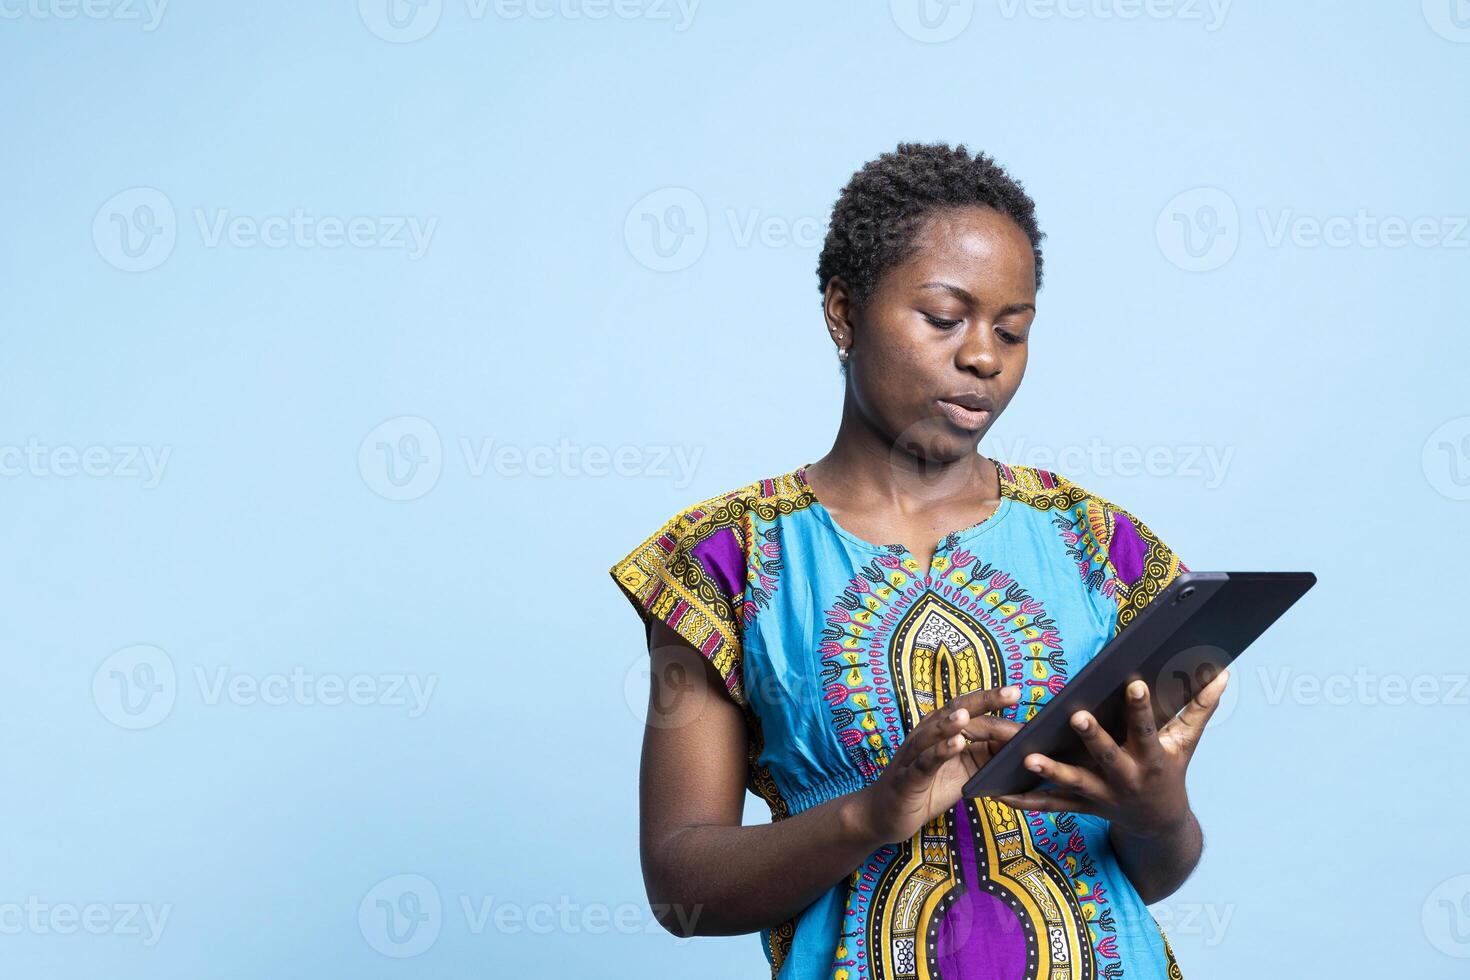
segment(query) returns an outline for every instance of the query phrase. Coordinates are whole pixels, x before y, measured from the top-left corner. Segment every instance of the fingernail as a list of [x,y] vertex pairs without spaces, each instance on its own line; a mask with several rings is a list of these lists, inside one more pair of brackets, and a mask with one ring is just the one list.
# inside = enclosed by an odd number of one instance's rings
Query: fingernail
[[1089,722],[1087,718],[1083,717],[1074,720],[1073,724],[1078,731],[1087,731],[1089,727]]
[[1027,768],[1034,773],[1041,773],[1043,769],[1042,765],[1038,763],[1028,763]]
[[1143,681],[1135,681],[1130,687],[1130,695],[1135,700],[1140,700],[1145,696],[1147,689]]
[[1018,696],[1020,692],[1019,686],[1005,686],[1001,692],[1006,698]]

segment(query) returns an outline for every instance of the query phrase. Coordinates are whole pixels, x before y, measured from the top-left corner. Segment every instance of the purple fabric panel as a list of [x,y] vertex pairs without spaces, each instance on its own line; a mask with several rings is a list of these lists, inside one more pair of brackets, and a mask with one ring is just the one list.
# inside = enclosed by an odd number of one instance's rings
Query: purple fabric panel
[[1109,556],[1120,578],[1129,586],[1136,584],[1142,576],[1147,547],[1132,521],[1124,514],[1116,513],[1115,528],[1109,550]]
[[708,575],[729,601],[744,593],[746,568],[743,553],[734,528],[726,527],[718,530],[692,548],[691,553],[700,563]]
[[[946,910],[937,930],[936,955],[943,980],[1021,980],[1026,974],[1026,943],[1017,915],[998,896],[979,889],[974,883],[980,874],[975,854],[975,842],[965,801],[961,800],[954,810],[958,857],[966,881],[965,892]],[[922,959],[927,951],[921,948],[916,955]]]

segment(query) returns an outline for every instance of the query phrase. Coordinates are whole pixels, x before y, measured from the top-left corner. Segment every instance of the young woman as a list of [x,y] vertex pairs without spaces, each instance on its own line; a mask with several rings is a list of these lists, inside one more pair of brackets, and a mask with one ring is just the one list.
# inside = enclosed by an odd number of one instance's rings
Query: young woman
[[[940,144],[902,144],[856,172],[836,203],[818,269],[826,321],[845,380],[842,419],[831,450],[818,460],[682,509],[610,571],[647,625],[653,677],[641,775],[641,853],[648,894],[661,923],[680,936],[759,932],[773,975],[785,978],[1179,978],[1172,948],[1146,906],[1173,893],[1197,864],[1203,840],[1185,793],[1185,768],[1228,679],[1223,671],[1176,719],[1155,731],[1147,686],[1135,681],[1125,744],[1119,745],[1084,711],[1070,719],[1094,760],[1080,768],[1034,754],[1026,763],[1045,778],[1037,792],[992,798],[964,798],[966,779],[1186,566],[1149,528],[1127,512],[1053,472],[985,459],[977,445],[1021,385],[1042,274],[1041,238],[1030,197],[991,158]],[[746,788],[770,804],[771,824],[741,826]]]

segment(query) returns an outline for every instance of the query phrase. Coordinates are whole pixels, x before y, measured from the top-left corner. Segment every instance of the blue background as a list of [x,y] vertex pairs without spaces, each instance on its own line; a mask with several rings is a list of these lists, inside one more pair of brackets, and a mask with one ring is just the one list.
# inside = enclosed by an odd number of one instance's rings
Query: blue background
[[[993,153],[1037,199],[1048,261],[1026,382],[983,449],[1007,461],[1052,466],[1141,516],[1195,568],[1311,568],[1321,584],[1241,662],[1231,701],[1191,767],[1191,797],[1208,836],[1200,869],[1156,911],[1190,980],[1247,976],[1462,976],[1470,943],[1464,527],[1470,511],[1467,166],[1470,11],[1463,2],[1236,1],[1217,16],[1202,2],[954,3],[919,19],[912,2],[700,2],[686,22],[672,3],[630,0],[600,19],[568,0],[490,7],[454,0],[386,13],[385,2],[169,4],[155,22],[140,3],[6,0],[0,6],[3,353],[0,364],[5,682],[1,703],[0,972],[9,977],[132,977],[765,976],[754,936],[676,941],[647,915],[637,855],[637,772],[646,681],[641,630],[606,569],[682,506],[820,457],[835,433],[841,388],[813,272],[829,206],[854,169],[902,140],[948,140]],[[364,219],[357,245],[319,229],[260,243],[296,211],[313,221]],[[419,898],[418,929],[387,934],[379,898],[407,914]],[[435,685],[417,713],[393,681]],[[429,235],[416,251],[394,227],[411,216]],[[168,914],[152,937],[128,905]],[[1420,218],[1419,242],[1381,244]],[[293,670],[312,679],[266,704]],[[366,703],[323,704],[356,683]]]

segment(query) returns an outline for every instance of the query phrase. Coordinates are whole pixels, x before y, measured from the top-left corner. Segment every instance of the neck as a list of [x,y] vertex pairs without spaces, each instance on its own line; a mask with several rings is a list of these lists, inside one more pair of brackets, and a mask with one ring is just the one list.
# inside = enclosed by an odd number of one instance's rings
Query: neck
[[[823,499],[878,507],[902,514],[916,514],[955,498],[988,499],[999,496],[999,481],[995,465],[974,447],[951,458],[940,458],[926,453],[923,447],[898,440],[874,427],[857,409],[850,396],[845,400],[841,422],[831,449],[808,469],[808,481]],[[816,482],[810,479],[813,468],[818,476]]]

